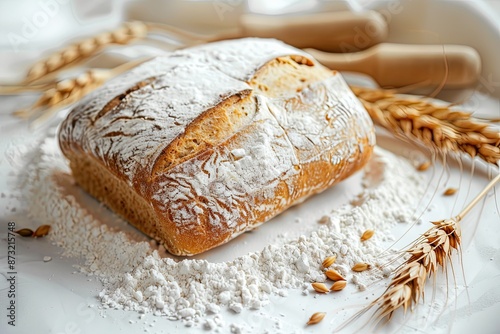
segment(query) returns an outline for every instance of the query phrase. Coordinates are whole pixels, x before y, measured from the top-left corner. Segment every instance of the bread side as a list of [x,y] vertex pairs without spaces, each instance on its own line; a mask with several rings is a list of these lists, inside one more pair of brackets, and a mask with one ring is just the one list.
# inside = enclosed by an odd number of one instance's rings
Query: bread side
[[361,167],[370,155],[374,140],[372,125],[366,113],[340,76],[316,63],[301,52],[275,41],[250,39],[218,43],[186,51],[145,64],[106,87],[72,111],[61,127],[60,140],[62,151],[68,158],[76,180],[86,190],[147,234],[163,242],[172,254],[192,255],[214,247],[267,220],[297,202],[336,183]]

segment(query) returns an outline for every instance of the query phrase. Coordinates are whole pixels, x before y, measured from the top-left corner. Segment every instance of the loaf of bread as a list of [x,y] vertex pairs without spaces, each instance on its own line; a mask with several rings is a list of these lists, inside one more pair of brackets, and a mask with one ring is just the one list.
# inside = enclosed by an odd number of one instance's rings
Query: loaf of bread
[[59,142],[77,183],[85,190],[146,234],[164,244],[168,251],[176,255],[194,255],[222,244],[266,221],[309,196],[324,190],[360,169],[370,157],[375,141],[373,125],[368,115],[339,74],[322,66],[306,53],[275,40],[261,39],[241,39],[214,43],[182,50],[149,61],[116,78],[88,96],[71,111],[60,127]]

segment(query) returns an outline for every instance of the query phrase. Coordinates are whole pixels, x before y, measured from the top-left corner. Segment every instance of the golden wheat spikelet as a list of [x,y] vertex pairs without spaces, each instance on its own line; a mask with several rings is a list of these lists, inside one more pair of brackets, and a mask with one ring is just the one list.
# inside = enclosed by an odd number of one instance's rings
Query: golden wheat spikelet
[[13,114],[19,118],[28,119],[32,118],[37,115],[36,119],[33,121],[32,125],[40,124],[61,109],[79,101],[85,96],[99,87],[107,81],[128,70],[140,64],[150,58],[144,58],[125,63],[112,69],[93,69],[85,72],[74,78],[65,79],[55,83],[45,84],[41,86],[44,90],[36,102],[28,108],[15,111]]
[[428,278],[435,274],[439,268],[445,269],[449,261],[451,261],[454,251],[460,251],[461,243],[461,233],[460,222],[470,211],[487,193],[491,189],[500,181],[500,174],[498,174],[458,215],[452,218],[434,222],[432,227],[417,239],[406,252],[410,256],[397,268],[393,278],[385,292],[368,306],[368,308],[378,305],[375,315],[375,319],[380,319],[385,317],[390,318],[398,309],[403,308],[404,311],[411,310],[423,299],[425,284]]
[[39,113],[46,113],[52,110],[58,110],[62,108],[78,101],[87,94],[103,84],[109,77],[109,71],[103,70],[90,70],[72,79],[68,79],[58,82],[44,92],[32,106],[28,108],[15,111],[13,114],[21,118],[30,118]]
[[435,225],[422,235],[407,252],[411,256],[396,271],[396,273],[385,293],[377,300],[380,304],[378,310],[378,316],[390,318],[399,308],[403,307],[404,311],[410,310],[423,298],[425,285],[427,278],[435,273],[437,269],[445,267],[451,258],[454,249],[458,251],[461,244],[461,238],[460,225],[459,221],[453,218],[432,223]]
[[500,159],[500,132],[490,127],[490,123],[474,119],[470,113],[452,110],[449,106],[439,106],[421,98],[411,98],[399,96],[388,90],[350,87],[363,104],[374,122],[398,136],[402,136],[422,144],[426,147],[440,153],[461,152],[465,153],[473,158],[477,156],[489,163],[496,164]]
[[127,44],[134,40],[143,38],[147,35],[148,29],[147,24],[138,21],[128,22],[113,31],[102,33],[96,36],[84,39],[74,44],[68,46],[54,53],[47,58],[34,64],[28,71],[25,81],[25,83],[30,83],[43,78],[50,74],[72,65],[75,65],[83,60],[88,58],[98,53],[103,47],[113,44],[118,44],[122,45]]

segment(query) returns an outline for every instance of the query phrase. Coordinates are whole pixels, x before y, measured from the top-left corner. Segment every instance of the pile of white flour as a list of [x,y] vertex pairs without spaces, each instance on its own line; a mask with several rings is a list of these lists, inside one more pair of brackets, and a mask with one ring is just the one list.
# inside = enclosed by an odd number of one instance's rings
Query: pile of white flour
[[[129,310],[166,316],[172,319],[182,319],[187,326],[193,325],[193,319],[208,313],[217,313],[224,307],[238,313],[244,308],[258,309],[266,303],[271,294],[286,296],[288,289],[302,289],[305,295],[311,290],[311,282],[325,281],[321,263],[325,257],[337,254],[337,262],[332,266],[362,290],[366,285],[385,274],[383,270],[372,270],[354,275],[350,268],[354,263],[362,261],[376,266],[381,264],[378,256],[383,250],[381,242],[391,240],[390,228],[399,222],[411,222],[417,200],[422,197],[425,186],[424,180],[407,161],[377,147],[374,157],[365,170],[363,178],[363,190],[355,199],[321,219],[316,230],[309,235],[303,235],[296,239],[269,245],[259,252],[251,253],[223,263],[213,263],[203,260],[190,260],[176,261],[170,258],[163,257],[165,250],[151,243],[134,241],[131,236],[113,229],[93,217],[82,203],[67,193],[60,180],[70,180],[69,169],[59,150],[56,138],[50,137],[43,142],[35,159],[23,173],[23,192],[35,220],[53,226],[49,238],[64,250],[64,255],[84,258],[85,264],[79,268],[86,274],[99,277],[104,287],[99,296],[103,307]],[[360,242],[360,235],[369,228],[376,231],[373,238],[364,242]]]

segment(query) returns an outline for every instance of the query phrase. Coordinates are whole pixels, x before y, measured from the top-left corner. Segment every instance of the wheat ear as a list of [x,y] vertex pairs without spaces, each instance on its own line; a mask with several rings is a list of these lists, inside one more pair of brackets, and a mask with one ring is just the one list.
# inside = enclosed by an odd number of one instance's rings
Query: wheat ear
[[394,312],[401,308],[406,312],[408,309],[412,310],[419,301],[423,299],[426,280],[434,274],[439,267],[445,268],[453,255],[454,250],[459,250],[461,245],[461,239],[460,222],[470,211],[500,180],[500,173],[478,194],[474,200],[469,203],[462,211],[462,212],[453,218],[440,221],[434,222],[432,227],[415,241],[411,247],[406,251],[409,255],[408,259],[396,269],[394,277],[385,292],[370,305],[379,305],[374,317],[380,319],[386,317],[390,319]]
[[15,111],[13,114],[21,118],[28,119],[38,115],[33,123],[40,123],[61,109],[81,100],[86,95],[99,87],[112,78],[136,66],[149,59],[149,57],[128,62],[112,69],[93,69],[83,73],[75,78],[63,80],[54,84],[50,84],[34,104],[28,108]]
[[146,24],[139,21],[135,21],[126,23],[117,29],[110,32],[105,32],[93,37],[87,38],[64,48],[56,52],[45,59],[33,65],[28,71],[25,81],[25,83],[30,83],[40,79],[44,78],[48,75],[67,67],[75,65],[82,61],[94,55],[106,46],[113,44],[118,44],[122,45],[127,44],[134,40],[143,38],[147,35],[148,29]]
[[31,107],[25,109],[21,109],[14,112],[16,116],[27,119],[32,117],[38,113],[42,113],[50,112],[50,110],[62,108],[78,101],[87,94],[103,84],[110,76],[107,70],[90,70],[72,79],[63,80],[55,84],[50,88],[45,91]]
[[403,97],[397,95],[387,90],[351,87],[353,91],[363,104],[375,123],[387,129],[396,135],[411,139],[439,152],[446,154],[453,152],[464,152],[473,158],[477,156],[489,163],[496,164],[500,158],[500,132],[489,127],[491,123],[475,120],[470,113],[452,110],[449,106],[439,106],[423,99]]

